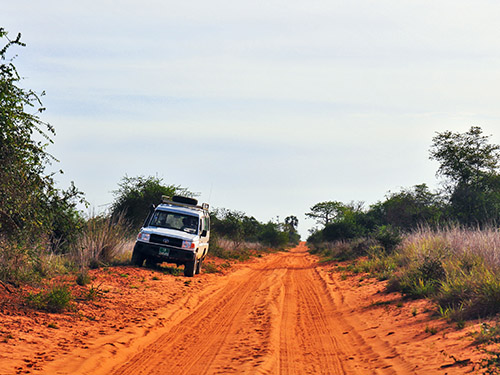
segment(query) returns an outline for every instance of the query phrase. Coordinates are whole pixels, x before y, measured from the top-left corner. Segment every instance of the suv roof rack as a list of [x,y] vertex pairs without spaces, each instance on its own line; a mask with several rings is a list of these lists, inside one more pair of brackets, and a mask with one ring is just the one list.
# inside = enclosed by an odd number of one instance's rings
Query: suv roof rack
[[[169,197],[171,196],[162,195],[162,202],[160,203],[176,206],[190,208],[194,208],[204,210],[208,210],[209,208],[209,204],[207,203],[203,203],[200,205],[197,204],[197,200],[193,198],[179,196]],[[188,202],[193,202],[191,203]]]

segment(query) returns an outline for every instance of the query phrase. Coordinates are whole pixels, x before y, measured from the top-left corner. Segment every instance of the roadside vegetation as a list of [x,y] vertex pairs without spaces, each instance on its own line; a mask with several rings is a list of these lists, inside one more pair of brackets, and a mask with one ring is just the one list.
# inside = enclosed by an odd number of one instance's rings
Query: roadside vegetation
[[431,192],[424,183],[389,195],[384,201],[374,204],[364,211],[361,203],[323,202],[315,205],[307,215],[316,219],[323,228],[315,230],[308,239],[312,252],[322,255],[324,259],[353,259],[365,257],[362,261],[357,261],[355,269],[371,273],[380,279],[389,279],[388,288],[399,291],[412,298],[426,297],[434,299],[443,314],[455,320],[460,320],[494,315],[500,312],[500,233],[496,223],[500,222],[500,201],[499,146],[489,142],[489,137],[484,135],[479,127],[471,127],[469,131],[462,133],[443,132],[434,136],[429,157],[441,163],[436,175],[444,177],[443,189],[439,192]]
[[500,146],[491,143],[479,127],[471,127],[469,131],[462,133],[443,132],[436,135],[430,149],[430,158],[441,162],[436,174],[444,179],[440,192],[431,192],[424,183],[396,193],[389,193],[384,201],[378,202],[365,210],[361,203],[322,202],[313,206],[307,215],[316,219],[321,228],[314,231],[308,239],[312,252],[321,255],[324,260],[362,258],[354,263],[353,270],[371,273],[379,279],[389,279],[388,288],[413,298],[430,298],[435,300],[441,314],[456,321],[494,315],[500,312],[500,232],[496,223],[500,222]]
[[[72,182],[66,190],[57,187],[57,177],[62,171],[52,172],[58,160],[47,151],[55,134],[55,128],[41,119],[44,109],[41,99],[44,94],[23,88],[22,79],[14,64],[17,51],[25,46],[19,33],[12,39],[5,29],[0,29],[0,253],[0,288],[10,293],[21,292],[28,286],[31,291],[26,297],[27,305],[47,311],[62,311],[70,308],[73,297],[67,281],[73,279],[74,283],[84,287],[92,283],[89,273],[90,269],[115,265],[128,265],[135,238],[152,204],[160,203],[163,195],[195,197],[197,194],[182,186],[164,183],[162,179],[154,176],[123,176],[114,192],[114,200],[107,212],[90,211],[84,195]],[[262,223],[242,212],[225,209],[215,209],[212,213],[211,257],[223,258],[223,264],[207,263],[206,272],[218,272],[232,262],[246,259],[270,248],[282,249],[288,245],[298,243],[297,220],[295,216],[288,217],[284,223],[274,222]],[[179,274],[178,270],[171,267],[164,267],[165,272],[175,275]],[[57,276],[66,280],[61,284],[48,282]]]
[[[495,319],[500,312],[500,194],[500,146],[489,142],[489,136],[483,135],[481,128],[474,126],[464,133],[443,132],[436,135],[430,148],[430,158],[440,163],[436,175],[442,178],[441,190],[431,192],[425,183],[393,193],[389,192],[384,200],[372,205],[366,209],[358,202],[344,203],[335,201],[321,202],[313,206],[306,215],[317,220],[318,227],[310,233],[308,241],[311,252],[319,255],[324,262],[335,260],[350,260],[349,271],[356,273],[367,273],[380,280],[387,280],[387,290],[400,292],[408,298],[426,298],[433,301],[440,316],[456,323],[458,328],[464,327],[467,320],[482,318]],[[493,351],[485,366],[490,368],[499,364],[500,353]],[[500,336],[495,332],[493,341],[500,342]],[[488,326],[488,332],[499,331]]]

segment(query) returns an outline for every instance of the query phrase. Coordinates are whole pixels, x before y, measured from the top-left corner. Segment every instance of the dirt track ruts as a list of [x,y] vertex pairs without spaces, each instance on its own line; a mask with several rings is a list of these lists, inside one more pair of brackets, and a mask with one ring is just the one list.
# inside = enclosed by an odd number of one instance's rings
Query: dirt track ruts
[[323,374],[374,373],[387,374],[412,373],[410,366],[402,361],[383,341],[372,337],[371,343],[367,343],[351,324],[342,318],[342,296],[335,294],[335,286],[321,276],[304,246],[299,246],[290,252],[273,254],[264,260],[230,276],[226,283],[194,308],[184,319],[169,327],[152,342],[144,346],[124,362],[113,367],[110,373],[119,375],[158,374],[216,374],[239,373],[284,374]]
[[[457,341],[447,344],[443,336],[431,338],[420,326],[426,322],[425,314],[415,316],[396,307],[386,309],[374,303],[384,298],[382,294],[372,295],[349,280],[344,280],[330,267],[319,266],[316,258],[308,253],[306,245],[302,244],[290,251],[271,254],[242,265],[235,271],[227,275],[204,275],[186,280],[185,290],[183,297],[166,301],[165,308],[157,311],[147,324],[131,326],[115,335],[104,335],[86,346],[46,364],[42,370],[42,374],[102,375],[231,374],[460,374],[470,372],[470,368],[460,368],[450,361],[449,352],[457,354]],[[453,373],[446,370],[453,365]]]

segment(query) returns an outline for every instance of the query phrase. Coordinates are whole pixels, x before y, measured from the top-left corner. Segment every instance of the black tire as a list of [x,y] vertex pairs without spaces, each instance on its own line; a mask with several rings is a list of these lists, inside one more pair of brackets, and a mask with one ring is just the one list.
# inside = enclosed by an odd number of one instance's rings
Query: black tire
[[198,260],[195,271],[195,274],[199,274],[201,273],[202,265],[202,259]]
[[150,268],[154,268],[156,267],[158,263],[155,259],[151,257],[147,257],[146,260],[146,267]]
[[132,264],[136,266],[140,267],[143,265],[145,258],[144,254],[143,254],[135,248],[134,247],[133,253],[131,259]]
[[195,274],[196,269],[197,265],[197,259],[195,258],[194,260],[185,264],[184,272],[184,276],[189,277],[193,277]]

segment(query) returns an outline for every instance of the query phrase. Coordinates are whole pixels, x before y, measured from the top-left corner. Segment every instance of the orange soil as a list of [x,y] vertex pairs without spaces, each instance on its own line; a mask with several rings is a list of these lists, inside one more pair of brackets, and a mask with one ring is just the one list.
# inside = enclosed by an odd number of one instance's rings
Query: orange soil
[[384,284],[355,276],[344,277],[333,265],[317,265],[317,258],[308,254],[306,246],[302,244],[289,252],[275,253],[234,266],[228,274],[204,274],[191,278],[169,275],[156,270],[127,267],[118,267],[93,271],[93,285],[103,292],[102,297],[94,301],[77,301],[75,311],[63,314],[37,312],[19,304],[15,297],[2,291],[0,303],[0,374],[120,374],[225,374],[232,373],[271,374],[463,374],[473,372],[482,355],[473,348],[466,333],[479,328],[471,323],[464,330],[458,330],[441,319],[432,316],[430,305],[424,301],[402,301],[399,295],[382,293]]

